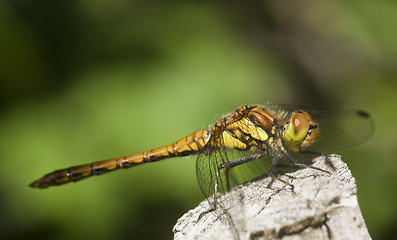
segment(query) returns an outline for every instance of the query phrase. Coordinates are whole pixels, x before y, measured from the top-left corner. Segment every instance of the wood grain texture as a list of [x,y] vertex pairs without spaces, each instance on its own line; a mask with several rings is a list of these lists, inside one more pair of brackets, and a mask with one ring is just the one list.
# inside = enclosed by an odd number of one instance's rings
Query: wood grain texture
[[199,219],[200,214],[206,211],[209,207],[208,202],[204,201],[197,207],[189,211],[179,219],[174,227],[174,239],[317,239],[371,239],[357,201],[357,189],[355,180],[347,166],[338,155],[331,155],[330,160],[335,167],[335,171],[326,164],[324,158],[320,157],[313,160],[313,166],[328,170],[330,174],[307,168],[288,173],[279,177],[293,184],[294,189],[268,177],[257,181],[240,186],[233,191],[219,198],[223,204],[215,211],[205,214]]

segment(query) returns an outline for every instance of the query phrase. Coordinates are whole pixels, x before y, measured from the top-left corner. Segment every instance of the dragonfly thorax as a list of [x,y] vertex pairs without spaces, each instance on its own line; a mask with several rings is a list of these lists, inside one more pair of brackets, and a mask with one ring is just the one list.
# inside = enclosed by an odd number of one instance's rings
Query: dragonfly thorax
[[281,132],[276,130],[281,126],[277,126],[277,113],[259,106],[246,106],[240,108],[235,112],[227,115],[217,122],[212,130],[213,141],[209,145],[209,147],[222,147],[230,149],[259,151],[275,149],[274,144],[276,138],[280,138]]

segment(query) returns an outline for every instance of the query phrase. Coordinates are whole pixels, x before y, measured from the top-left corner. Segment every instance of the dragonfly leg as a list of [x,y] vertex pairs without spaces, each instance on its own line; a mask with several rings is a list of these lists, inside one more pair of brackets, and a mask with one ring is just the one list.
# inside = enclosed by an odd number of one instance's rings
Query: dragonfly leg
[[[205,215],[212,211],[216,210],[217,206],[217,201],[216,201],[220,179],[220,172],[223,168],[224,169],[226,170],[226,175],[227,177],[228,172],[227,170],[233,167],[255,160],[259,158],[268,154],[266,151],[261,153],[252,155],[238,159],[224,162],[218,166],[216,173],[215,189],[213,202],[211,209],[205,211],[200,214],[197,220],[198,221]],[[229,181],[226,181],[228,191],[230,190],[230,186]]]
[[228,169],[239,165],[242,164],[255,160],[263,156],[267,155],[267,152],[263,152],[265,153],[261,153],[252,155],[238,159],[223,163],[218,166],[218,171],[224,168]]
[[[220,174],[221,169],[225,169],[226,173],[226,178],[229,178],[227,177],[228,173],[228,169],[230,169],[236,166],[252,161],[269,154],[265,151],[261,153],[248,156],[238,159],[230,161],[225,162],[219,165],[218,167],[216,177],[217,175],[217,180],[216,187],[217,185]],[[229,181],[226,181],[227,186],[227,191],[231,190],[230,189],[230,185]],[[217,191],[217,187],[215,190]]]
[[[301,167],[304,168],[310,168],[326,173],[330,174],[331,173],[326,170],[313,166],[305,164],[299,163],[286,151],[284,151],[282,152],[284,156],[286,156],[289,161],[295,166]],[[329,162],[329,159],[328,160]]]
[[328,155],[327,154],[323,152],[319,152],[307,150],[306,150],[301,153],[306,153],[316,155],[318,155],[325,158],[325,160],[326,164],[332,168],[334,170],[336,170],[335,166],[333,164],[330,160]]
[[273,175],[273,170],[276,165],[279,158],[279,153],[276,153],[274,157],[270,167],[268,171],[267,175],[275,180],[279,181],[292,188],[293,191],[294,187],[294,186],[286,181],[279,178]]
[[211,208],[205,211],[200,213],[196,221],[198,222],[201,218],[207,214],[216,210],[216,208],[217,207],[213,206]]

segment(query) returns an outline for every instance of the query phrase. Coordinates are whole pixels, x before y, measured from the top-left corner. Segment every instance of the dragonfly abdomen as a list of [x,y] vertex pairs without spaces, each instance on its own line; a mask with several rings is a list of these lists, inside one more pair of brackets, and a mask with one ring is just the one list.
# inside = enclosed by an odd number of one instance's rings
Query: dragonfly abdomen
[[54,171],[54,172],[47,174],[29,185],[30,187],[37,188],[46,188],[52,186],[56,186],[65,184],[69,182],[75,182],[94,175],[99,175],[118,169],[131,167],[148,162],[152,162],[174,157],[192,155],[200,152],[200,151],[207,143],[210,137],[209,131],[205,130],[197,131],[190,135],[180,140],[166,146],[139,153],[102,161],[95,162]]

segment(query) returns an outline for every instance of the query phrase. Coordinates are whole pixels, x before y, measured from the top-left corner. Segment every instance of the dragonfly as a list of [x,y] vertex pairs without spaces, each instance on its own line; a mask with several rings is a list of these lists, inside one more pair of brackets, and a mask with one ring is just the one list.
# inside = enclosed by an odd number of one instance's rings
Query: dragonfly
[[[276,175],[274,170],[280,158],[288,161],[291,166],[311,168],[326,172],[328,172],[305,163],[299,163],[297,159],[304,154],[313,154],[324,155],[328,151],[350,147],[364,142],[373,134],[374,124],[369,114],[360,110],[325,110],[283,105],[274,105],[269,103],[265,105],[249,105],[240,107],[235,111],[225,115],[217,121],[208,129],[196,131],[182,139],[162,147],[134,154],[67,168],[54,171],[31,183],[29,187],[41,189],[79,181],[95,175],[101,175],[119,169],[128,168],[151,162],[177,157],[197,155],[196,168],[197,179],[202,192],[207,199],[211,196],[228,192],[234,187],[241,184],[267,175],[288,185],[290,184]],[[236,170],[240,168],[240,172]]]

